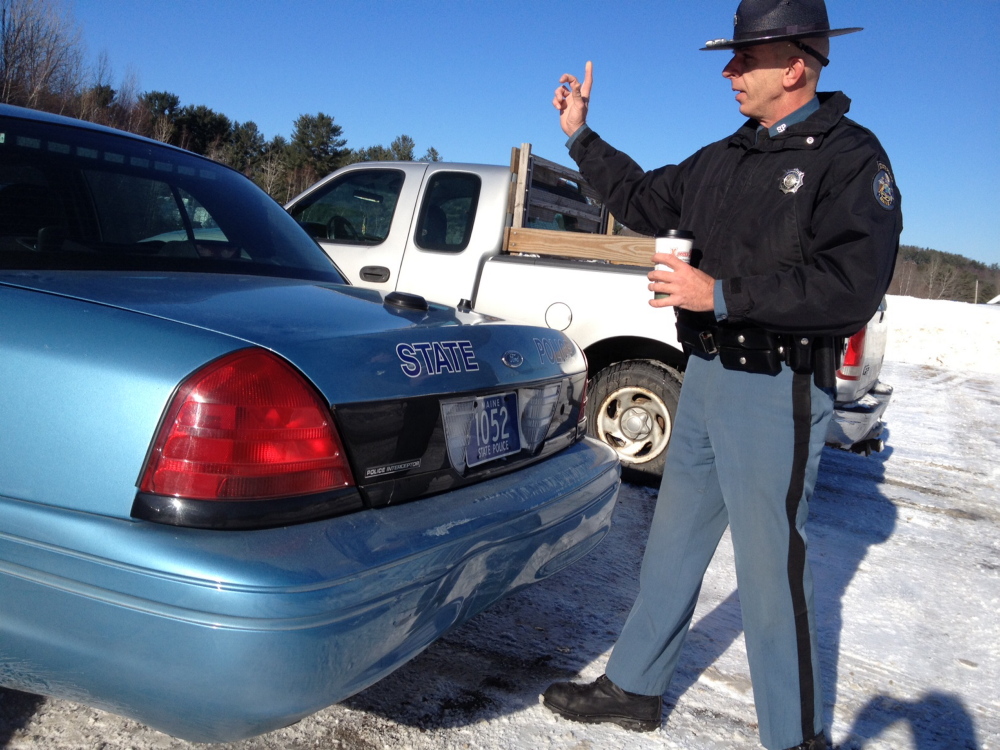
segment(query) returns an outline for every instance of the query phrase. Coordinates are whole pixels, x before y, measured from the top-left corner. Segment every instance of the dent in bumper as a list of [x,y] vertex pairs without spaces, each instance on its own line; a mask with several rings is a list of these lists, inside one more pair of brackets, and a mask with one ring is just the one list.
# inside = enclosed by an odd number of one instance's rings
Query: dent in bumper
[[205,532],[99,518],[4,502],[12,522],[0,537],[0,684],[87,703],[135,718],[176,736],[201,742],[234,740],[278,728],[359,691],[413,657],[440,635],[513,590],[552,573],[588,552],[607,533],[619,484],[617,462],[611,449],[588,440],[526,470],[422,501],[289,528],[246,532]]

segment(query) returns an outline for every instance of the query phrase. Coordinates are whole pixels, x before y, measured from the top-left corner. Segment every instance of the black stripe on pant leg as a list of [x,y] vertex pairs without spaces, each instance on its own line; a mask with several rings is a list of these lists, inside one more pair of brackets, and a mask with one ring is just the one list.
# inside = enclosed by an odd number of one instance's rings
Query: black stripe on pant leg
[[810,452],[811,412],[811,393],[812,375],[808,373],[797,373],[793,376],[792,403],[794,438],[793,459],[790,482],[786,499],[786,510],[789,527],[789,553],[787,569],[795,622],[798,662],[803,740],[811,738],[815,733],[815,695],[807,605],[803,582],[806,557],[805,542],[796,527],[796,517],[804,489],[805,474]]

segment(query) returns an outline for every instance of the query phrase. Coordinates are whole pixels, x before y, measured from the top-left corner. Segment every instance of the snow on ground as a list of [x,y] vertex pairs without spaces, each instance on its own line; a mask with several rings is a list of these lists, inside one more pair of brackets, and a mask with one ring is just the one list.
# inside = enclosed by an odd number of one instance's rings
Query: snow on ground
[[[808,530],[816,584],[828,724],[840,748],[883,750],[1000,750],[1000,467],[1000,308],[890,297],[890,341],[882,378],[894,386],[885,451],[867,458],[826,449]],[[572,567],[501,602],[440,640],[415,660],[362,693],[283,730],[223,747],[241,750],[314,748],[505,749],[570,750],[613,749],[740,750],[759,747],[730,544],[725,538],[708,573],[680,667],[667,695],[663,726],[651,734],[633,734],[617,728],[576,724],[555,717],[538,703],[538,695],[551,681],[599,676],[637,589],[637,573],[655,496],[653,490],[624,485],[611,534],[593,553]],[[198,747],[113,715],[74,704],[0,689],[0,747],[18,750],[94,748],[148,750]]]
[[890,331],[885,360],[891,362],[932,365],[952,370],[1000,373],[1000,305],[971,305],[966,303],[940,300],[933,301],[901,296],[889,296],[887,300]]

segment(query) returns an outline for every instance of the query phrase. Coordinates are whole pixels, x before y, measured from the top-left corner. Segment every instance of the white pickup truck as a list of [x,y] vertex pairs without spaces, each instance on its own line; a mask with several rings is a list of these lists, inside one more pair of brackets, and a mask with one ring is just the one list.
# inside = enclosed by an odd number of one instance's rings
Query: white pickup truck
[[[660,476],[687,359],[676,338],[673,310],[648,306],[647,273],[651,264],[653,239],[627,235],[576,171],[532,155],[528,143],[513,149],[510,167],[458,163],[372,162],[354,164],[332,173],[292,200],[286,208],[317,241],[352,284],[379,290],[412,292],[430,300],[567,332],[586,352],[591,377],[587,412],[589,433],[617,449],[627,480],[653,483]],[[878,381],[886,333],[884,305],[871,323],[845,346],[845,363],[838,376],[838,408],[827,438],[832,446],[868,453],[881,449],[882,414],[891,396],[891,388]],[[539,339],[539,355],[551,355]]]

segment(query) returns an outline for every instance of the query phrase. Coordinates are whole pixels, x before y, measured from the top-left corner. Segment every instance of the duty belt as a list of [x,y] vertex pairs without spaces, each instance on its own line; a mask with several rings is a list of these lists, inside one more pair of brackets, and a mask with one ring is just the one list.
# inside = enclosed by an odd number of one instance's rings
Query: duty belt
[[678,338],[687,351],[705,356],[718,356],[722,365],[727,369],[773,375],[779,373],[783,364],[796,372],[815,372],[817,386],[831,388],[835,384],[834,373],[839,364],[838,340],[828,336],[818,336],[780,334],[754,327],[721,326],[695,330],[677,322]]

